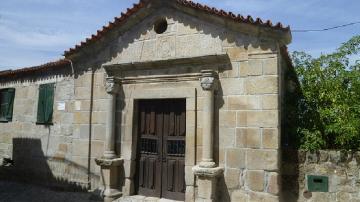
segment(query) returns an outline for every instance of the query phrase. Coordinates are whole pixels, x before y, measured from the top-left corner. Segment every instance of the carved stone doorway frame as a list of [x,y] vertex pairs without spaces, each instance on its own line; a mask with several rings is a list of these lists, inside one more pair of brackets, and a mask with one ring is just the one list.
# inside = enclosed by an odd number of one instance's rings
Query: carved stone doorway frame
[[[179,98],[186,99],[186,140],[185,163],[185,182],[186,186],[185,201],[194,201],[198,198],[213,201],[216,187],[215,178],[222,173],[223,168],[218,168],[213,161],[212,146],[212,141],[207,141],[210,145],[202,146],[202,153],[207,154],[200,164],[196,166],[197,158],[196,151],[198,151],[196,146],[197,134],[197,97],[198,91],[206,96],[210,101],[205,103],[213,104],[213,91],[209,91],[209,85],[213,82],[217,82],[217,75],[219,71],[223,71],[225,66],[230,63],[228,55],[224,54],[222,55],[213,55],[190,58],[182,58],[166,60],[120,64],[107,63],[103,65],[109,78],[114,78],[115,82],[120,85],[123,91],[129,85],[133,86],[130,94],[125,93],[121,94],[119,99],[125,102],[126,117],[121,119],[126,120],[126,124],[130,127],[126,130],[122,130],[121,140],[125,139],[127,142],[121,141],[121,152],[119,155],[123,160],[123,175],[124,177],[122,191],[123,195],[127,196],[135,194],[134,192],[137,148],[137,140],[138,136],[137,131],[137,101],[143,99],[174,99]],[[195,175],[199,177],[200,182],[205,181],[211,181],[209,186],[205,183],[198,184],[199,188],[199,196],[195,196]],[[159,85],[155,88],[137,88],[137,87],[145,84],[167,84],[171,85],[171,89],[167,88],[166,85]],[[209,127],[214,128],[213,118],[208,119],[208,114],[203,113],[203,118]],[[202,133],[206,132],[208,138],[213,138],[212,130],[205,129]],[[212,106],[207,106],[202,109],[208,113],[213,113]],[[201,194],[205,188],[210,186],[211,194]],[[171,69],[172,74],[163,72],[159,74],[164,69]],[[182,85],[186,82],[192,85]],[[143,72],[148,72],[148,74],[143,75]],[[181,70],[179,67],[186,67]]]

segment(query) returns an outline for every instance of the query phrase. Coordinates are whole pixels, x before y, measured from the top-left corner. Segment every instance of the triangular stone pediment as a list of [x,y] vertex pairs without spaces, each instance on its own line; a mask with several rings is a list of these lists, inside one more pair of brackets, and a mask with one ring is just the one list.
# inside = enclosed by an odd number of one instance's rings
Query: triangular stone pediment
[[[131,63],[193,57],[200,57],[210,55],[217,55],[226,54],[230,48],[236,47],[244,52],[249,51],[271,51],[277,49],[277,45],[282,42],[281,35],[277,36],[272,32],[267,33],[260,27],[238,24],[204,13],[197,13],[192,9],[184,8],[172,2],[162,5],[160,0],[153,0],[158,3],[149,4],[147,7],[141,9],[124,23],[105,36],[94,46],[83,52],[90,52],[99,61],[103,64],[110,64]],[[162,20],[166,20],[167,27],[163,33],[157,33],[155,29],[157,21]]]
[[[249,49],[261,49],[263,50],[276,48],[272,45],[277,44],[271,39],[254,37],[249,34],[238,32],[226,26],[210,22],[200,19],[174,8],[164,7],[151,14],[117,38],[113,47],[113,53],[111,59],[107,64],[133,63],[140,62],[164,60],[181,58],[200,57],[210,55],[218,55],[226,53],[226,49],[232,47],[242,48],[245,52]],[[156,22],[160,19],[166,20],[167,26],[165,32],[158,34],[155,30]]]

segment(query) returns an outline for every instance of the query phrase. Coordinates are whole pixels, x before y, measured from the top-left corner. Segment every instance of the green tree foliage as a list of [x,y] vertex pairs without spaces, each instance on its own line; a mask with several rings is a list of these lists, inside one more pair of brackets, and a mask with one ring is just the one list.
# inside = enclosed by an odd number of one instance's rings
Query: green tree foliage
[[[308,150],[325,149],[345,149],[360,150],[360,56],[360,35],[352,38],[335,51],[334,53],[321,55],[320,57],[314,58],[307,54],[302,52],[294,52],[292,55],[292,60],[300,83],[302,95],[297,102],[296,139],[300,148]],[[355,61],[350,60],[349,58],[355,58]]]

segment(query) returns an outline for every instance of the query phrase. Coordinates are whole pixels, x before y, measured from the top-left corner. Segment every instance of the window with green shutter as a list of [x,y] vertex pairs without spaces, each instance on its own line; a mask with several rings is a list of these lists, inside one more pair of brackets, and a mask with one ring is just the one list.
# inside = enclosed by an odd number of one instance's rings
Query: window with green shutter
[[37,124],[52,124],[53,107],[54,99],[54,90],[55,86],[52,82],[52,84],[43,84],[39,86],[39,97],[38,101],[37,120]]
[[14,104],[15,90],[14,88],[11,88],[7,89],[1,89],[0,92],[0,122],[7,122],[12,121],[13,107]]

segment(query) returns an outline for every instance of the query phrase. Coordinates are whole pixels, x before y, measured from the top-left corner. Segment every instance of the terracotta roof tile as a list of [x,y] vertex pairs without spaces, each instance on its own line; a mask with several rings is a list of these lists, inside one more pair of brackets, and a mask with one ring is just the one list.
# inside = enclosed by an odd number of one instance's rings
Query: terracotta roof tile
[[50,71],[54,69],[59,69],[57,68],[63,67],[67,65],[70,65],[70,61],[66,59],[60,59],[60,60],[52,62],[47,63],[42,65],[37,66],[29,67],[13,70],[9,70],[1,71],[0,73],[0,77],[8,77],[21,75],[31,73],[45,71]]
[[[255,20],[250,16],[245,17],[241,15],[235,15],[234,13],[225,11],[223,10],[219,10],[213,7],[211,9],[209,6],[187,0],[176,0],[177,3],[186,7],[189,7],[203,11],[213,15],[215,15],[226,18],[241,23],[245,23],[277,29],[285,32],[290,31],[290,26],[285,27],[279,22],[274,25],[269,19],[264,23],[259,17]],[[133,8],[128,8],[126,13],[121,13],[121,17],[115,17],[113,22],[110,22],[100,30],[97,31],[96,35],[92,35],[90,38],[85,38],[87,39],[74,47],[76,48],[71,48],[64,52],[64,56],[69,56],[90,43],[94,42],[100,38],[106,33],[114,28],[115,26],[125,22],[131,15],[135,13],[142,8],[146,6],[151,0],[140,0],[138,4],[133,4]]]

